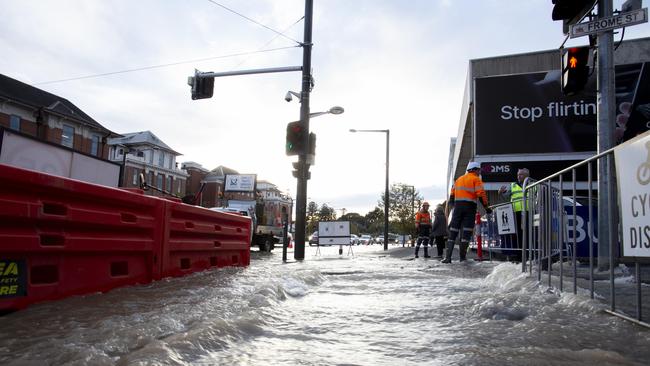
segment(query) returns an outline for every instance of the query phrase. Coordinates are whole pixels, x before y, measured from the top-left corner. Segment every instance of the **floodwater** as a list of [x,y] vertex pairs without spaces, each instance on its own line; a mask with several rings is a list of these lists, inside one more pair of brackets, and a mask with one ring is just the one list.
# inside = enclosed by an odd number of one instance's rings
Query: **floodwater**
[[0,318],[0,364],[5,365],[647,365],[650,359],[650,331],[602,312],[606,306],[590,298],[587,291],[571,294],[557,294],[520,272],[520,266],[508,263],[468,262],[445,265],[436,260],[412,259],[412,248],[393,247],[386,253],[379,246],[353,247],[353,255],[348,255],[348,247],[339,256],[337,247],[325,247],[315,256],[316,248],[307,248],[305,261],[282,264],[279,249],[270,254],[254,252],[250,267],[220,269],[128,288],[37,305]]

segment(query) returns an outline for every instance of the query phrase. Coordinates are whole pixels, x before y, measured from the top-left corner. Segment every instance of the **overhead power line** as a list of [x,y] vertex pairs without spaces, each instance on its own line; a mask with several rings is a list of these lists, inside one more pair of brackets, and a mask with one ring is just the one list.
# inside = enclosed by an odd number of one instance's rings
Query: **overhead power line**
[[41,85],[85,79],[121,74],[139,71],[148,70],[167,67],[190,63],[234,57],[276,51],[286,49],[295,48],[301,46],[287,46],[283,47],[254,51],[218,56],[196,59],[164,64],[155,65],[123,70],[82,76],[71,78],[54,80],[34,83],[31,85]]
[[[299,19],[285,29],[282,33],[282,34],[286,32],[305,18],[302,15]],[[272,38],[262,46],[261,45],[261,49],[263,49],[269,45],[276,39],[281,36],[280,35],[276,35]],[[237,63],[236,67],[238,67],[245,63],[250,57],[246,58],[245,58],[238,63]]]
[[206,0],[211,3],[220,7],[237,15],[258,25],[275,33],[280,36],[284,37],[296,43],[301,45],[302,43],[288,36],[281,32],[275,30],[261,23],[242,14],[219,3],[213,0]]

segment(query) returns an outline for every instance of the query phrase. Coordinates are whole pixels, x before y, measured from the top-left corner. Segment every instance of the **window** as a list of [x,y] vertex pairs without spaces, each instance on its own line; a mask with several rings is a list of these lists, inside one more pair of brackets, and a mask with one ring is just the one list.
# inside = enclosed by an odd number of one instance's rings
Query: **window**
[[156,185],[158,189],[162,190],[163,188],[163,174],[158,174],[157,176],[157,180]]
[[167,179],[166,189],[168,192],[172,192],[172,188],[173,180],[172,176],[168,176]]
[[158,166],[163,167],[164,167],[164,152],[160,151],[159,153],[158,162]]
[[10,129],[17,130],[15,131],[20,131],[20,117],[16,115],[11,115],[10,118]]
[[62,133],[61,138],[61,143],[62,145],[67,147],[72,148],[74,147],[74,128],[71,126],[67,125],[63,125]]
[[152,150],[154,149],[150,150],[149,160],[149,164],[153,164],[153,162],[154,150]]
[[96,135],[92,135],[91,140],[91,155],[98,156],[100,156],[99,151],[99,146],[100,136]]
[[137,168],[136,170],[134,167],[133,172],[133,182],[132,180],[133,185],[138,186],[139,186],[138,181],[138,177],[139,173]]

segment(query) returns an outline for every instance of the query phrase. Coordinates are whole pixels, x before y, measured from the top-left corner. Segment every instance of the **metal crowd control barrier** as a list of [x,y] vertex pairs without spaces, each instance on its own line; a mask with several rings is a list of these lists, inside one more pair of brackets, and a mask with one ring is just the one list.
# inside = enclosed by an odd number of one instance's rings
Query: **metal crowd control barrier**
[[[609,243],[609,281],[605,281],[606,273],[594,271],[597,259],[597,223],[598,219],[596,181],[592,173],[597,162],[613,167],[614,161],[614,149],[610,149],[538,181],[526,180],[523,189],[523,199],[525,208],[522,213],[523,237],[521,241],[522,257],[522,271],[536,276],[541,283],[545,271],[547,285],[565,292],[565,280],[571,284],[571,289],[575,295],[579,287],[584,288],[588,287],[591,298],[595,298],[595,293],[611,302],[608,313],[650,328],[650,324],[643,321],[644,304],[641,289],[641,269],[648,269],[649,265],[640,263],[638,259],[634,261],[634,283],[629,285],[622,281],[615,281],[616,271],[625,273],[629,268],[625,265],[616,265],[623,262],[631,263],[620,256],[619,220],[617,208],[600,220],[607,220],[610,234]],[[582,169],[586,169],[588,182],[576,182],[576,173]],[[610,208],[616,208],[619,203],[613,204],[610,194]],[[644,306],[646,314],[650,305],[649,299]],[[587,192],[579,197],[578,190]],[[499,242],[496,238],[488,242]],[[557,285],[553,286],[554,276]]]

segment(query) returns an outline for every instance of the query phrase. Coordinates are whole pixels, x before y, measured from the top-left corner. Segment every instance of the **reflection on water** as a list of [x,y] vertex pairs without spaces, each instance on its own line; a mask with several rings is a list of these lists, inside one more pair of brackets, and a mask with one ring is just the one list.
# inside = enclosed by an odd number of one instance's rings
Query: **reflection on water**
[[650,332],[603,313],[601,304],[589,299],[588,294],[554,294],[521,273],[519,265],[471,262],[444,265],[436,260],[412,260],[410,248],[393,248],[387,253],[372,247],[354,247],[354,256],[338,255],[338,247],[321,248],[319,256],[314,256],[315,248],[308,248],[305,262],[281,264],[281,253],[254,253],[250,268],[227,268],[159,282],[43,304],[0,318],[0,364],[17,365],[65,364],[70,365],[355,365],[583,365],[645,365],[650,357]]

